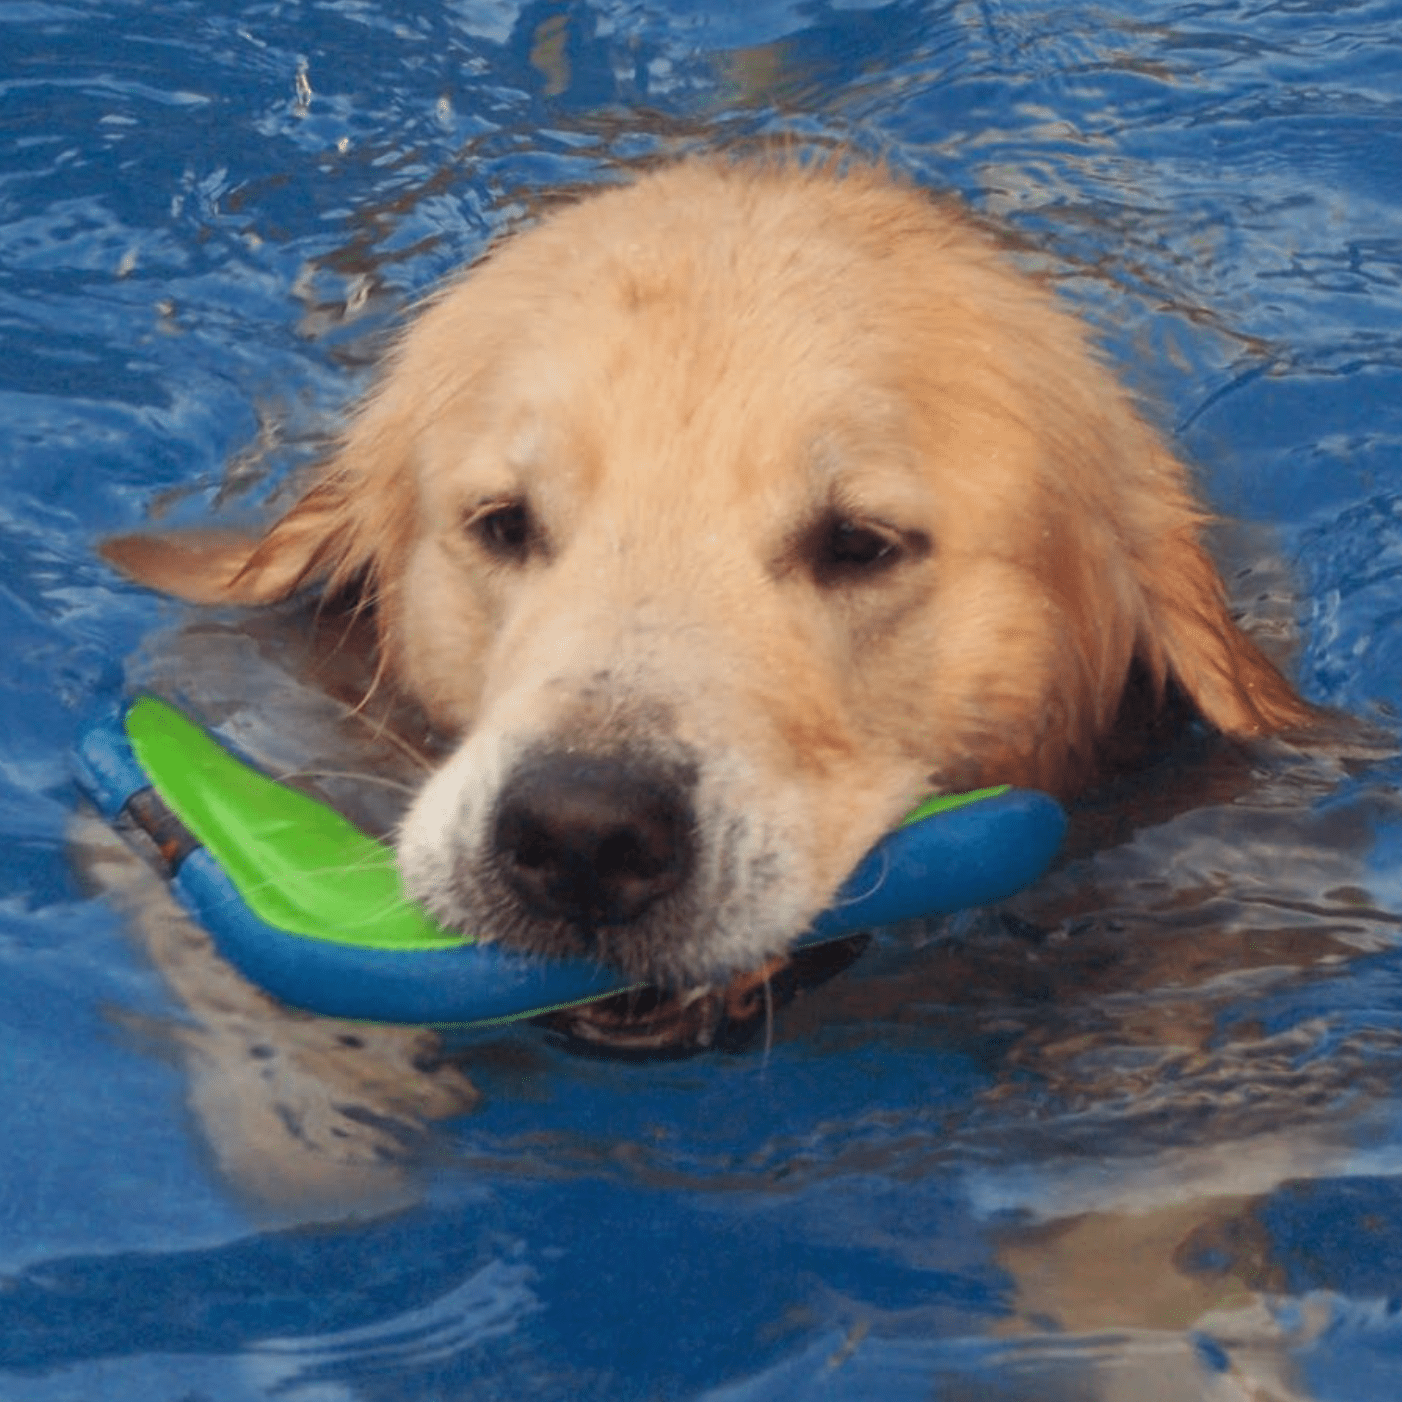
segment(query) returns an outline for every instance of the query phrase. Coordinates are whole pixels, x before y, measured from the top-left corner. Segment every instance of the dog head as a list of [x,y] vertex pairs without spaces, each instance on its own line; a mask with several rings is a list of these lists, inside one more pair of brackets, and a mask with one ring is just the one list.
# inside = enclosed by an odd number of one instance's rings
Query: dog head
[[640,978],[692,981],[759,964],[798,935],[873,841],[924,793],[1005,781],[1067,792],[1087,775],[1136,661],[1159,690],[1172,681],[1217,728],[1248,736],[1301,724],[1309,711],[1229,618],[1184,472],[1090,350],[1081,327],[962,216],[878,175],[692,162],[591,197],[507,241],[418,315],[319,481],[262,539],[132,536],[109,544],[108,556],[138,578],[194,600],[262,603],[312,584],[362,583],[375,603],[385,668],[462,742],[408,812],[399,844],[407,888],[447,923],[533,951],[590,953]]

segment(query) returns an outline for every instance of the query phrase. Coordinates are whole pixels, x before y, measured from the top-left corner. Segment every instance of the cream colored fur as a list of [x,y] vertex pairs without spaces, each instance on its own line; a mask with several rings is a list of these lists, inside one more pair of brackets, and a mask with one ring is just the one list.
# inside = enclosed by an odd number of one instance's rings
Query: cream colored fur
[[[1214,727],[1248,737],[1304,725],[1311,713],[1229,617],[1185,471],[1093,352],[1082,325],[962,213],[878,173],[696,160],[589,197],[510,239],[434,298],[410,326],[318,482],[263,538],[129,536],[108,551],[133,576],[194,600],[264,603],[306,586],[362,586],[376,606],[385,671],[463,741],[419,796],[404,826],[400,856],[409,889],[449,922],[528,946],[540,943],[489,887],[491,813],[502,784],[522,758],[545,745],[662,755],[694,765],[697,857],[686,891],[625,938],[602,932],[598,952],[640,975],[689,981],[754,966],[788,946],[873,841],[925,792],[1002,781],[1070,792],[1091,772],[1135,657],[1160,689],[1171,679]],[[824,571],[823,521],[890,545],[880,564]],[[517,555],[491,549],[481,522],[519,503],[528,514],[530,541]]]

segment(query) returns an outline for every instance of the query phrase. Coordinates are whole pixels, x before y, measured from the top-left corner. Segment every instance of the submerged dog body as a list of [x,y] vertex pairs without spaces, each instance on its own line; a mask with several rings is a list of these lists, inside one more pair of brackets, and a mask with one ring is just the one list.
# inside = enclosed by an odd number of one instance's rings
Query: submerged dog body
[[1214,727],[1238,736],[1298,727],[1311,713],[1229,617],[1184,471],[1091,351],[1082,327],[962,215],[878,174],[693,161],[594,196],[507,240],[418,316],[318,482],[263,538],[127,536],[107,553],[136,578],[200,602],[264,603],[310,585],[363,587],[375,605],[384,669],[462,743],[424,788],[404,823],[399,853],[408,890],[446,923],[541,952],[589,952],[639,977],[684,983],[755,966],[788,947],[868,847],[924,793],[1005,781],[1067,792],[1089,776],[1134,667],[1159,695],[1172,683]]

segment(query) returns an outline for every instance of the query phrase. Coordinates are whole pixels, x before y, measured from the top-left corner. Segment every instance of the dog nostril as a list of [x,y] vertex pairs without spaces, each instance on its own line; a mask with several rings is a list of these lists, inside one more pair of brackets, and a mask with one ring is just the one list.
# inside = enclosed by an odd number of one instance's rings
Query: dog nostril
[[663,827],[647,832],[626,828],[610,832],[598,845],[594,868],[602,878],[640,879],[647,880],[666,874],[672,860],[672,834]]
[[548,755],[524,767],[505,786],[498,806],[494,834],[495,857],[507,882],[530,911],[565,920],[585,930],[597,925],[630,923],[685,879],[691,867],[693,820],[685,781],[673,771],[609,758]]
[[517,819],[517,829],[511,840],[511,852],[513,860],[524,871],[542,871],[549,867],[553,859],[554,846],[551,836],[544,827],[525,816]]

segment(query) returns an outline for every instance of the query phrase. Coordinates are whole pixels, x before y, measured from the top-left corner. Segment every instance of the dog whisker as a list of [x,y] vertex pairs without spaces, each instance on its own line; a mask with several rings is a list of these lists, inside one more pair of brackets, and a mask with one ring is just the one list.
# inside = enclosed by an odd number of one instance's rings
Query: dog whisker
[[342,770],[320,767],[304,767],[294,770],[284,771],[277,776],[280,783],[295,782],[299,780],[315,782],[331,779],[351,781],[358,786],[380,787],[408,794],[417,793],[417,785],[390,775],[378,774],[362,770]]

